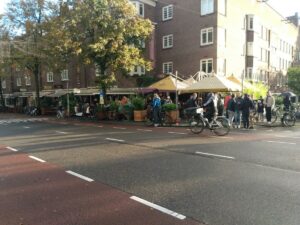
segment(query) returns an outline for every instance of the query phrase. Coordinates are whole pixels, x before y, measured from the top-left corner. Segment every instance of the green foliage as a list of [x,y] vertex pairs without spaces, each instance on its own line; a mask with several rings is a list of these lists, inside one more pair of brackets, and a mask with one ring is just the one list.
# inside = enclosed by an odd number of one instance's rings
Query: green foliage
[[105,112],[106,110],[103,104],[97,104],[96,107],[96,112]]
[[176,110],[176,104],[172,103],[170,104],[164,104],[163,106],[163,110],[167,111],[171,111]]
[[267,86],[261,82],[257,82],[259,83],[253,83],[251,88],[246,88],[244,89],[244,93],[246,93],[250,95],[251,97],[252,95],[254,99],[259,99],[261,95],[262,97],[266,96],[268,90],[268,86]]
[[119,104],[115,101],[111,101],[109,104],[109,111],[117,111],[118,107]]
[[289,68],[287,75],[288,75],[288,84],[289,88],[295,92],[295,93],[299,95],[300,93],[300,67],[291,67],[293,68]]
[[49,107],[53,106],[53,99],[52,98],[44,97],[40,100],[40,103],[41,107]]
[[145,100],[141,97],[134,97],[131,101],[131,102],[133,106],[134,110],[144,110],[145,108]]
[[283,105],[283,97],[281,96],[274,96],[275,101],[275,105],[278,106]]
[[[74,113],[74,110],[76,103],[75,95],[72,93],[70,94],[69,95],[69,104],[70,112],[73,113]],[[66,110],[68,106],[67,101],[67,95],[63,95],[61,98],[63,107],[64,107]]]

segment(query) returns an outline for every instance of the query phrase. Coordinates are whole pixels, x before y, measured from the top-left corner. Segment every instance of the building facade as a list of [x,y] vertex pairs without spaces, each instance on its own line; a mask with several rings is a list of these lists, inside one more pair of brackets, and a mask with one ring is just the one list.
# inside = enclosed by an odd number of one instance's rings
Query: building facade
[[[288,68],[292,65],[300,65],[300,41],[298,21],[298,15],[287,18],[283,17],[270,6],[266,0],[139,0],[130,0],[139,16],[152,20],[154,28],[151,38],[144,45],[144,56],[152,62],[153,70],[148,72],[140,65],[135,66],[127,77],[118,76],[118,87],[131,87],[136,85],[136,79],[141,75],[154,76],[178,72],[181,77],[188,77],[200,71],[208,75],[213,73],[224,76],[234,75],[240,78],[244,78],[255,82],[260,81],[270,86],[271,89],[276,91],[286,87],[286,75]],[[98,72],[94,67],[83,65],[75,59],[62,71],[57,72],[44,68],[40,80],[41,96],[59,92],[63,94],[63,90],[69,90],[84,94],[89,89],[96,88]],[[2,79],[1,84],[8,104],[10,104],[10,96],[27,99],[34,96],[34,77],[27,71],[21,68],[12,67],[5,72],[9,75]]]

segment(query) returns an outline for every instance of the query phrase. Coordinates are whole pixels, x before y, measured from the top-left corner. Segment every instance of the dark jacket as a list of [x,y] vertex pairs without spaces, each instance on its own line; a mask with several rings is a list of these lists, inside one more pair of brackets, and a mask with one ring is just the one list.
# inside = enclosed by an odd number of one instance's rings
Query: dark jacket
[[251,99],[248,98],[250,97],[246,97],[243,99],[242,106],[242,111],[245,112],[249,112],[251,111],[249,110],[254,108],[254,105]]

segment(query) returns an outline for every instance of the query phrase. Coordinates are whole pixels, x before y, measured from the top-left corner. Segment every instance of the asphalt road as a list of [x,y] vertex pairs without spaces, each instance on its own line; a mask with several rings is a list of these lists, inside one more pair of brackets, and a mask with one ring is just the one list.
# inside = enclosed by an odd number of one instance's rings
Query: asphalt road
[[211,225],[300,225],[300,130],[299,125],[293,128],[269,127],[260,127],[255,130],[233,130],[227,137],[218,137],[207,131],[200,135],[191,134],[186,128],[152,128],[119,124],[66,122],[49,120],[4,122],[5,119],[0,120],[0,145],[12,147],[22,153],[32,155],[60,168],[73,171],[93,179],[100,184],[104,184],[128,194],[133,195],[203,223]]

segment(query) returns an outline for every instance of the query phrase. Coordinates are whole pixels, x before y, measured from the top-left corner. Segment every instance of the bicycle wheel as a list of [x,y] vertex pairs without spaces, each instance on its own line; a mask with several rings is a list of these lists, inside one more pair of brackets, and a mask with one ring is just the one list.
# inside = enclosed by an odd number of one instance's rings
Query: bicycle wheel
[[291,113],[286,113],[285,115],[284,113],[283,120],[283,124],[288,127],[291,127],[295,125],[296,119],[295,115]]
[[191,132],[195,134],[199,134],[204,130],[205,126],[205,125],[204,121],[200,118],[196,119],[192,119],[189,124],[190,124],[190,128]]
[[153,120],[152,120],[148,118],[147,117],[144,123],[145,126],[153,126],[154,125]]
[[212,125],[212,129],[214,133],[218,136],[224,136],[228,134],[230,130],[230,125],[228,119],[220,117],[221,118],[217,118],[213,121]]

